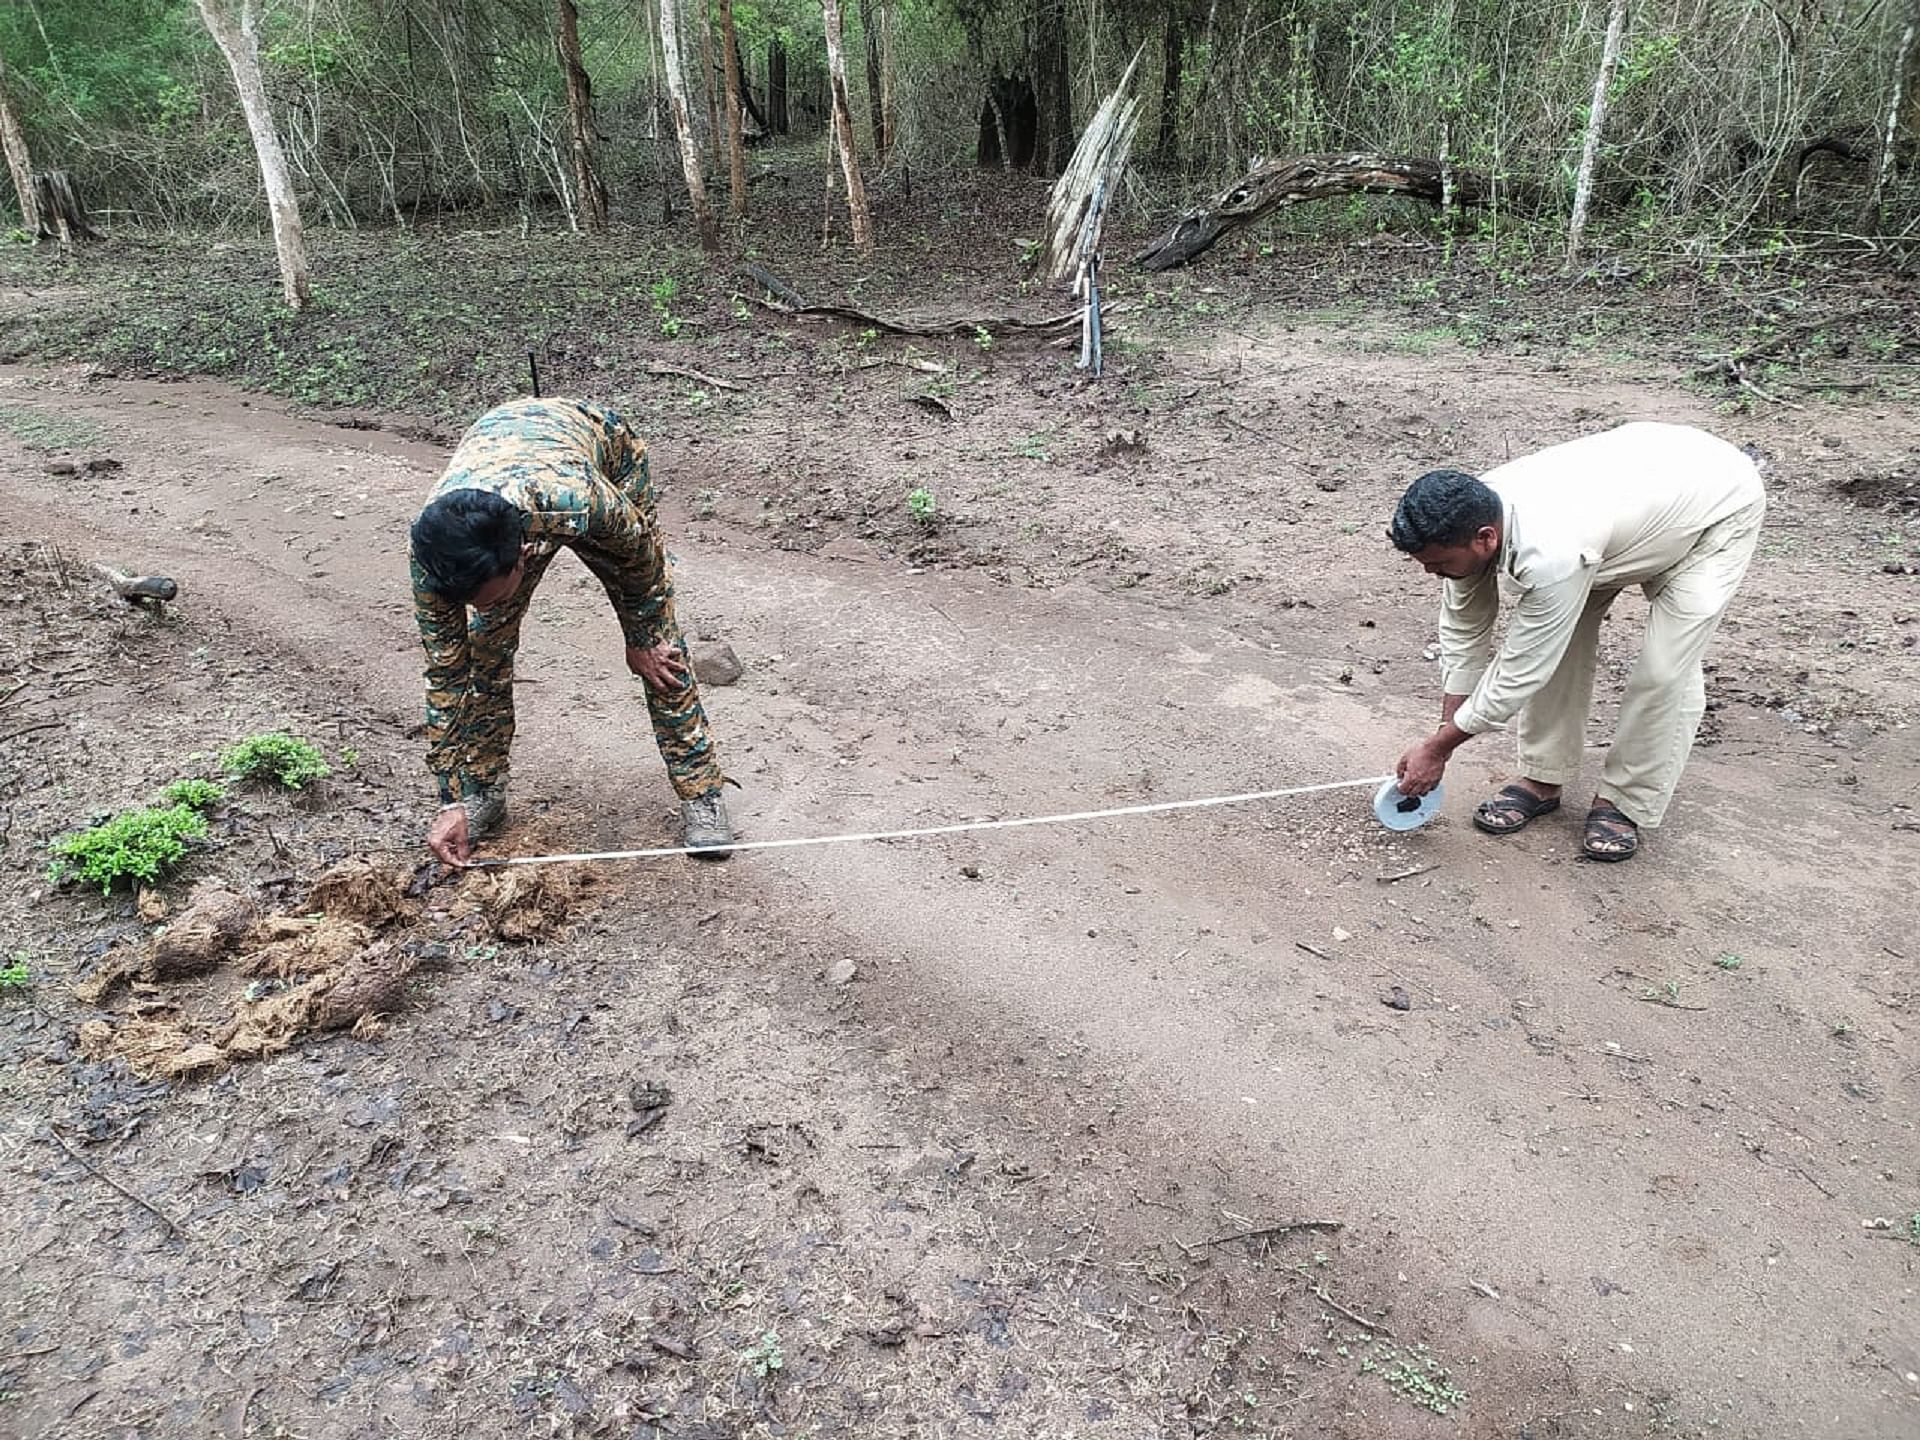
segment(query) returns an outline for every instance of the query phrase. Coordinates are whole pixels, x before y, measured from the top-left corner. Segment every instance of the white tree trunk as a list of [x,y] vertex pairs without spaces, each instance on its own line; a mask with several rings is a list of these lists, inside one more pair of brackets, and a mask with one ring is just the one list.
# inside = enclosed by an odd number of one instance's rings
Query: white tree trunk
[[34,192],[30,154],[7,93],[7,75],[4,64],[0,64],[0,151],[4,154],[18,198],[22,229],[30,239],[39,235],[39,220]]
[[1568,260],[1576,259],[1581,246],[1591,200],[1594,174],[1602,137],[1610,89],[1617,65],[1627,18],[1627,0],[1611,0],[1609,21],[1587,123],[1568,234]]
[[846,185],[852,235],[856,250],[869,255],[874,248],[870,217],[857,155],[845,71],[841,16],[837,0],[822,0],[830,76],[832,123]]
[[683,170],[703,247],[709,253],[717,253],[720,247],[718,230],[706,189],[699,152],[689,111],[674,0],[659,0],[660,32],[662,60],[672,119],[680,151]]
[[268,203],[286,303],[298,312],[309,298],[309,273],[304,248],[302,222],[284,154],[269,107],[259,63],[254,0],[194,0],[205,25],[228,64],[257,155]]
[[1878,209],[1887,176],[1892,169],[1901,111],[1904,102],[1907,71],[1920,30],[1920,0],[1916,0],[1910,7],[1897,47],[1893,68],[1892,90],[1877,153],[1874,158],[1872,179],[1861,213],[1863,227],[1870,222]]

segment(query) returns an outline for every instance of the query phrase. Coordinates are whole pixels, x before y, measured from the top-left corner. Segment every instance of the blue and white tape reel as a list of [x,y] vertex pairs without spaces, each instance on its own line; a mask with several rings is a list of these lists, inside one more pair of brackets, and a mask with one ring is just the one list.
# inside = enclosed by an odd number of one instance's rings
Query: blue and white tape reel
[[1376,792],[1373,802],[1374,813],[1382,825],[1391,831],[1404,832],[1420,828],[1439,811],[1443,798],[1443,786],[1438,785],[1424,796],[1416,798],[1402,795],[1394,779],[1388,779]]

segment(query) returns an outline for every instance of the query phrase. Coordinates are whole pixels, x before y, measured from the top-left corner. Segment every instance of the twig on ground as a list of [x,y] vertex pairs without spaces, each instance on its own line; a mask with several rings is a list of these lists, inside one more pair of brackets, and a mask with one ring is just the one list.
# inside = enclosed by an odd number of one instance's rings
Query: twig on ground
[[49,1123],[44,1130],[65,1154],[91,1175],[163,1222],[171,1234],[184,1235],[179,1223],[164,1211],[99,1169],[73,1148],[56,1126]]
[[711,375],[689,368],[656,361],[646,365],[646,373],[654,376],[687,378],[716,389],[737,392],[743,390],[743,386],[729,379]]
[[7,743],[32,733],[58,727],[66,723],[60,719],[52,719],[25,726],[0,736],[0,743]]
[[1498,1301],[1501,1297],[1498,1291],[1483,1282],[1475,1281],[1469,1281],[1469,1288],[1478,1294],[1491,1300]]
[[1324,1286],[1314,1286],[1313,1292],[1317,1298],[1338,1314],[1372,1332],[1384,1335],[1391,1336],[1392,1332],[1388,1327],[1366,1318],[1347,1308],[1332,1298]]
[[1344,1222],[1324,1220],[1302,1220],[1263,1225],[1204,1239],[1190,1246],[1176,1240],[1183,1250],[1191,1254],[1205,1248],[1216,1247],[1244,1240],[1266,1239],[1282,1236],[1299,1231],[1317,1231],[1334,1232],[1344,1228]]
[[1438,864],[1426,864],[1386,875],[1376,876],[1377,883],[1383,884],[1390,884],[1412,878],[1429,873],[1439,868]]
[[1309,943],[1302,941],[1295,941],[1295,947],[1320,959],[1331,961],[1334,957],[1327,952]]

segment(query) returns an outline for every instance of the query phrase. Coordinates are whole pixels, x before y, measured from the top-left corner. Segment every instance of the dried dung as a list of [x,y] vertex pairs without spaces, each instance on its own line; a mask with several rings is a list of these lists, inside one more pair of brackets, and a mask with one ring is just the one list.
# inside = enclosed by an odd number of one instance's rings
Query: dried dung
[[551,865],[508,870],[504,874],[483,876],[474,890],[474,899],[495,935],[506,941],[521,942],[563,937],[572,914],[586,902],[592,882],[585,867],[574,865]]
[[307,1032],[359,1028],[373,1017],[397,1011],[406,1001],[405,980],[417,962],[396,947],[382,943],[357,955],[340,967],[313,977],[285,993],[254,1002],[242,1002],[218,1042],[230,1056],[251,1058],[284,1050],[299,1036]]
[[253,929],[244,966],[247,974],[285,979],[317,975],[348,966],[373,942],[373,932],[364,925],[331,917],[305,918],[274,916]]
[[176,1024],[138,1018],[116,1027],[105,1021],[88,1021],[80,1029],[81,1052],[96,1060],[119,1056],[142,1078],[177,1078],[194,1072],[217,1068],[225,1064],[225,1057],[217,1045],[193,1041]]
[[355,858],[341,862],[325,872],[313,886],[306,903],[307,910],[322,913],[331,919],[358,922],[377,929],[405,914],[405,887],[410,876],[383,869],[364,859]]
[[187,908],[169,925],[154,935],[141,967],[141,975],[155,981],[176,981],[209,973],[240,945],[252,926],[257,911],[250,900],[215,882],[204,882],[192,891]]

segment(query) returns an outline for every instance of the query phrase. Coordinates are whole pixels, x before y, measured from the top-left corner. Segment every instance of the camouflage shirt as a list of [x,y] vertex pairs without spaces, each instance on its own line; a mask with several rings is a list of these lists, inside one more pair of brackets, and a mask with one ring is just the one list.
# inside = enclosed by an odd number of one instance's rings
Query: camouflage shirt
[[[527,539],[538,555],[573,548],[596,574],[643,574],[648,578],[618,605],[627,643],[651,649],[673,632],[670,572],[655,560],[659,547],[645,444],[616,413],[575,399],[524,399],[503,404],[480,417],[464,435],[428,501],[458,490],[484,490],[508,499],[527,516]],[[503,766],[505,757],[485,755],[482,716],[497,709],[491,698],[475,694],[480,671],[496,669],[503,658],[510,686],[510,653],[518,638],[518,612],[506,636],[488,622],[493,611],[475,611],[439,595],[416,560],[411,566],[415,612],[426,655],[428,761],[444,801],[462,798],[476,772]],[[484,653],[503,644],[509,652],[506,658]]]

